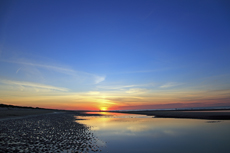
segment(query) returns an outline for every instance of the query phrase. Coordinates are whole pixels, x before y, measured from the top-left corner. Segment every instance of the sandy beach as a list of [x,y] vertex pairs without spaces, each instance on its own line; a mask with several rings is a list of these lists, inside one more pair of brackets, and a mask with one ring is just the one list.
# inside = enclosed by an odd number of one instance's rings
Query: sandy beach
[[[86,152],[91,151],[95,152],[100,151],[99,147],[97,144],[98,139],[94,136],[89,127],[85,125],[77,123],[75,116],[80,114],[77,112],[66,111],[59,113],[52,113],[52,111],[44,110],[11,110],[9,111],[1,111],[2,117],[0,121],[0,152],[29,152],[27,153],[36,152]],[[14,115],[12,118],[12,112]]]

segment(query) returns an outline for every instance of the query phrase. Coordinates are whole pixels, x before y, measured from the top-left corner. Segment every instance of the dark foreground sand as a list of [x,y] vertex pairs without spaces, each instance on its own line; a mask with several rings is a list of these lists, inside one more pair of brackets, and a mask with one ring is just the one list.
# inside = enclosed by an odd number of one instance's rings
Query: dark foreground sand
[[41,109],[30,109],[14,108],[1,108],[0,106],[0,119],[7,118],[22,117],[22,116],[35,115],[48,113],[52,113],[56,111],[55,110]]
[[[69,152],[87,152],[91,151],[96,152],[100,151],[99,147],[97,144],[98,139],[94,136],[89,127],[85,125],[80,124],[76,122],[75,115],[79,115],[79,113],[69,112],[41,114],[41,111],[37,111],[36,114],[40,112],[40,115],[31,114],[28,110],[27,114],[33,115],[31,116],[17,117],[0,119],[0,152],[26,152],[30,153],[35,152]],[[43,113],[47,113],[47,111],[43,111]]]
[[224,111],[223,109],[223,112],[219,111],[212,111],[214,110],[206,111],[177,111],[179,110],[171,111],[164,111],[160,110],[162,111],[118,111],[121,113],[139,114],[145,115],[154,116],[158,118],[185,118],[198,119],[202,119],[219,120],[230,120],[230,112]]

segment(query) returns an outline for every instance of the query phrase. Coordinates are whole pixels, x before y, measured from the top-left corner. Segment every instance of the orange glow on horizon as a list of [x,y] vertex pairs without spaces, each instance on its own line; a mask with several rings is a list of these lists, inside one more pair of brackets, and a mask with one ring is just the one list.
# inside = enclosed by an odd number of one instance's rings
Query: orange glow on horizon
[[100,110],[103,111],[107,111],[109,109],[106,107],[100,107]]
[[[179,100],[175,102],[166,100],[157,101],[151,102],[150,99],[148,103],[147,99],[143,99],[143,101],[137,102],[134,103],[130,102],[123,103],[123,101],[114,101],[110,100],[108,104],[108,101],[97,101],[93,99],[87,99],[84,101],[78,101],[72,100],[72,97],[65,96],[56,98],[51,96],[46,99],[43,97],[35,96],[37,97],[24,97],[18,98],[14,97],[10,98],[4,98],[0,99],[0,103],[11,105],[19,106],[36,107],[51,109],[70,110],[82,110],[97,111],[101,110],[103,112],[111,110],[126,110],[155,109],[159,109],[180,108],[188,108],[193,107],[191,108],[200,107],[210,107],[229,106],[229,102],[224,99],[205,99],[199,100],[199,102],[193,101],[195,102],[181,101]],[[65,101],[65,103],[62,102]]]

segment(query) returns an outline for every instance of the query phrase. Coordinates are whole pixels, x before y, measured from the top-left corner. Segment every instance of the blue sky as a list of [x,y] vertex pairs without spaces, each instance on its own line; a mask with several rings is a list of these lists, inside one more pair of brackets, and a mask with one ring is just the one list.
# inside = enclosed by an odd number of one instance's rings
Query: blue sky
[[97,109],[101,107],[107,107],[111,109],[165,108],[173,107],[226,106],[230,105],[230,27],[230,2],[218,0],[200,1],[191,0],[185,1],[141,0],[109,1],[101,0],[51,1],[39,0],[3,1],[1,2],[0,31],[0,103],[56,108],[75,109],[88,109],[85,107],[90,105],[90,109]]

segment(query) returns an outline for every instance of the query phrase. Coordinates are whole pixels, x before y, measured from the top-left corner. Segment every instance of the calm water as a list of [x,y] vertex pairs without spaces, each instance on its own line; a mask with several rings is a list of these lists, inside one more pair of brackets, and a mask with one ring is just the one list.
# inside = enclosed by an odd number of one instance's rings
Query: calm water
[[178,119],[156,118],[149,117],[142,115],[119,114],[109,113],[103,113],[110,116],[94,117],[77,117],[80,119],[87,119],[85,120],[75,120],[78,122],[90,126],[94,133],[99,139],[98,144],[101,148],[103,153],[128,153],[126,152],[135,153],[142,153],[140,152],[149,153],[173,153],[192,153],[196,152],[201,153],[207,152],[208,153],[230,153],[230,121],[214,121],[208,120],[186,119]]

